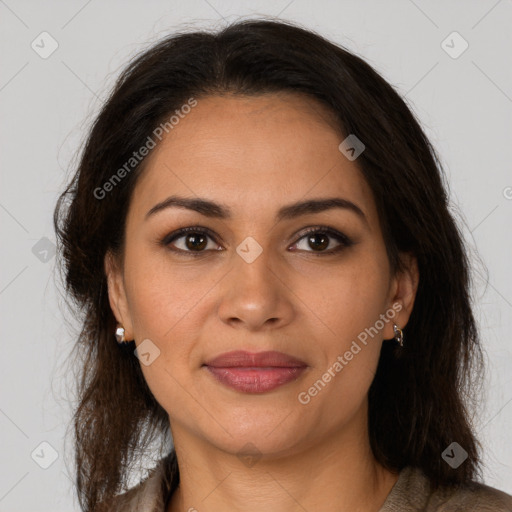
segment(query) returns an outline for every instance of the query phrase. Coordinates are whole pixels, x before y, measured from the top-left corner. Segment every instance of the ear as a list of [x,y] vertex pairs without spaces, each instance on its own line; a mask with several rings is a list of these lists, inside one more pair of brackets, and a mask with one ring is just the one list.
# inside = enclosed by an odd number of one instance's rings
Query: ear
[[387,311],[395,311],[395,314],[391,322],[387,323],[384,332],[384,339],[391,339],[395,336],[393,328],[393,323],[403,329],[408,322],[413,308],[417,291],[419,280],[419,273],[417,259],[412,253],[401,253],[400,258],[403,264],[403,269],[396,274],[392,279],[390,290],[390,296],[387,308]]
[[122,269],[117,257],[109,251],[105,254],[104,267],[107,278],[109,301],[112,311],[117,321],[125,330],[125,340],[134,340],[133,332],[133,328],[127,300]]

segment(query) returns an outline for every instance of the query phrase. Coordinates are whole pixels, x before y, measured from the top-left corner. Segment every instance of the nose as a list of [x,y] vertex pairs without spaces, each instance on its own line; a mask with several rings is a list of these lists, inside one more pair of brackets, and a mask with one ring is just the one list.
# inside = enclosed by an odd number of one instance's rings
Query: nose
[[270,251],[266,250],[254,261],[248,263],[236,254],[233,258],[233,267],[222,282],[221,298],[218,311],[221,321],[233,327],[253,331],[282,328],[293,320],[294,308],[292,300],[293,294],[286,282],[285,274],[277,269],[275,265],[271,268],[271,258]]

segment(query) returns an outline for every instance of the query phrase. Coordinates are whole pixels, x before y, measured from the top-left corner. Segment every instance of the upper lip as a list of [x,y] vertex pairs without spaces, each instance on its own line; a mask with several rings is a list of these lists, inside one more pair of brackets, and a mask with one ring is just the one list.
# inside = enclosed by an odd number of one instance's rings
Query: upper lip
[[299,359],[284,353],[276,351],[267,351],[254,353],[241,350],[224,353],[206,362],[205,365],[213,367],[299,367],[307,366],[307,364]]

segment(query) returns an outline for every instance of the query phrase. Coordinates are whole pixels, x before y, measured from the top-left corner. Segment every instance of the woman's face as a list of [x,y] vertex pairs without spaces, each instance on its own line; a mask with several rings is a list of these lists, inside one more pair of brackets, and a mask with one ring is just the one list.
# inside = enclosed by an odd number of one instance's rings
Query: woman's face
[[[367,393],[376,371],[382,340],[394,337],[393,322],[403,327],[409,318],[417,282],[414,272],[391,275],[374,199],[355,161],[350,161],[338,148],[344,138],[335,129],[322,105],[294,94],[271,94],[254,97],[204,97],[173,128],[147,158],[146,167],[135,188],[127,217],[124,267],[119,271],[106,260],[112,309],[126,330],[126,339],[135,339],[141,355],[141,369],[154,396],[168,413],[176,444],[185,435],[235,454],[248,443],[264,454],[281,454],[320,443],[331,436],[351,432],[365,433]],[[267,368],[226,368],[227,364],[243,365],[243,361],[220,362],[221,368],[205,365],[221,354],[233,351],[261,352],[278,351],[299,360],[301,364],[273,360],[260,363]],[[206,202],[179,206],[161,204],[170,197],[183,201],[198,200]],[[172,235],[181,228],[193,228],[189,233]]]

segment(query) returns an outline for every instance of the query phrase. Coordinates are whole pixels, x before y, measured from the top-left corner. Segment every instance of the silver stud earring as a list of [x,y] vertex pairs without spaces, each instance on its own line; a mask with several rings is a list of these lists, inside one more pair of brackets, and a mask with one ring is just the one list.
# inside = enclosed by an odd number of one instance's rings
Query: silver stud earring
[[125,334],[125,330],[122,326],[118,326],[116,329],[115,334],[116,339],[119,344],[121,344],[126,343]]
[[403,334],[403,330],[400,328],[395,324],[393,324],[394,332],[395,334],[394,339],[399,343],[402,348],[403,346],[403,338],[404,338]]

